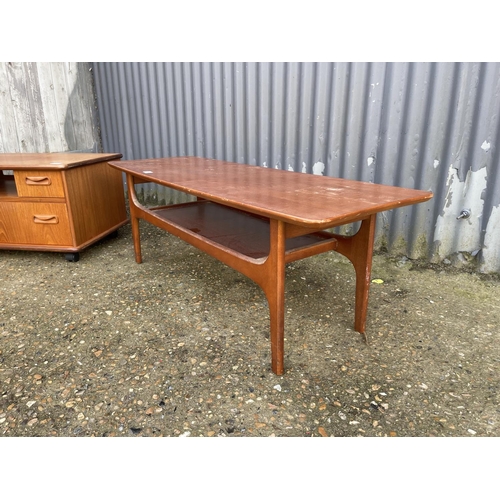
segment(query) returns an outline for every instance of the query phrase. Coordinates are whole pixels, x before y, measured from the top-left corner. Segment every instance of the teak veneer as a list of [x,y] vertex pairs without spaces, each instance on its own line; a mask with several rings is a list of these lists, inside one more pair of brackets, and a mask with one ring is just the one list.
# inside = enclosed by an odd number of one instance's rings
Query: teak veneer
[[66,253],[66,260],[78,261],[80,251],[111,233],[128,222],[122,174],[108,166],[107,161],[121,159],[122,154],[74,153],[47,153],[41,154],[5,153],[0,155],[0,249],[49,251]]
[[[195,157],[167,158],[110,162],[111,166],[126,173],[136,263],[142,263],[139,224],[140,218],[167,231],[242,273],[258,284],[266,295],[270,312],[271,368],[278,376],[284,373],[284,309],[285,265],[296,260],[333,250],[347,257],[353,264],[356,276],[355,313],[355,330],[364,334],[366,320],[376,217],[379,212],[426,201],[433,197],[430,192],[363,182],[305,174]],[[195,196],[197,201],[161,207],[147,208],[138,201],[134,185],[145,182],[157,183]],[[353,236],[339,236],[325,230],[338,226],[361,221],[359,231]]]

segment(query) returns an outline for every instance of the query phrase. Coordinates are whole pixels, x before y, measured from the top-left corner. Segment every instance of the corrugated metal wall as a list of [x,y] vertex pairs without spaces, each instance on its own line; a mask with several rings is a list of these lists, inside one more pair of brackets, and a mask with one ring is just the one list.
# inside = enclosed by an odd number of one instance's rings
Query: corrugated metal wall
[[13,153],[58,152],[74,151],[97,152],[100,148],[100,135],[91,67],[89,63],[56,62],[52,63],[8,62],[0,62],[0,153],[5,152]]
[[[431,190],[436,195],[431,202],[380,214],[378,222],[377,246],[414,258],[424,257],[436,262],[448,258],[456,264],[472,259],[483,272],[500,272],[500,177],[498,173],[500,150],[500,63],[137,63],[93,63],[104,151],[120,151],[126,159],[186,155],[194,155],[291,170]],[[180,200],[171,191],[144,185],[143,198],[168,203]],[[470,209],[469,219],[456,219],[462,209]],[[347,226],[345,233],[356,229]]]

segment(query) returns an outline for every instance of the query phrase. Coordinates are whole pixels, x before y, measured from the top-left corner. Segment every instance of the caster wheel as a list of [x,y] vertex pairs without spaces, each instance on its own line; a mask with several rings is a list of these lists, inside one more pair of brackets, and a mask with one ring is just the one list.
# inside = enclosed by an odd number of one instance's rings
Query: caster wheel
[[78,262],[79,260],[79,253],[68,253],[66,254],[65,255],[65,259],[69,262]]

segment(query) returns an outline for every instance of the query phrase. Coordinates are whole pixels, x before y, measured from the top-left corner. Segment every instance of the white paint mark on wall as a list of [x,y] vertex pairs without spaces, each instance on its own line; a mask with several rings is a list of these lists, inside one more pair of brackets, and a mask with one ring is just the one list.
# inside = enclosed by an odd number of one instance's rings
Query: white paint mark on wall
[[313,174],[316,175],[323,175],[325,168],[325,167],[324,163],[320,162],[316,162],[313,166]]
[[481,148],[486,152],[488,152],[490,150],[491,144],[492,143],[488,142],[486,140],[482,143]]
[[440,164],[439,160],[436,159],[436,161],[435,159],[433,165],[435,169],[438,168],[439,164]]
[[287,170],[290,171],[294,171],[293,167],[289,164]]
[[[443,258],[457,252],[472,252],[480,248],[481,224],[480,219],[482,215],[484,202],[481,198],[482,193],[486,186],[487,173],[485,167],[477,171],[469,170],[464,181],[460,181],[457,170],[450,164],[447,183],[447,192],[442,214],[437,217],[434,235],[434,241],[440,243],[437,252],[439,257]],[[463,209],[468,209],[472,212],[469,219],[455,219]]]
[[307,167],[304,161],[302,164],[302,173],[307,173]]
[[373,164],[375,160],[373,156],[369,156],[367,160],[367,163],[368,167],[372,165]]
[[500,272],[500,251],[499,253],[500,245],[500,205],[493,208],[487,226],[482,255],[483,264],[481,268],[481,272],[489,273],[490,272]]

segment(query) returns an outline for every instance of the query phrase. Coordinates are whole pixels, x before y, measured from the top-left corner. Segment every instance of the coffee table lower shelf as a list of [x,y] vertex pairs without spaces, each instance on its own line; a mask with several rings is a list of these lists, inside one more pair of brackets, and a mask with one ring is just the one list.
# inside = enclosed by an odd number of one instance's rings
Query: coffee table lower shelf
[[[232,254],[240,254],[242,259],[260,262],[268,256],[270,251],[270,223],[269,219],[219,204],[207,201],[193,202],[152,209],[151,211],[158,219],[159,224],[164,223],[170,227],[174,226],[180,231],[185,231],[191,243],[198,238],[206,243],[210,242],[217,248],[224,249]],[[287,238],[285,248],[285,260],[289,262],[304,257],[297,257],[315,248],[316,253],[334,249],[336,245],[336,239],[330,232],[320,231],[296,237]],[[327,250],[322,249],[326,244]]]

